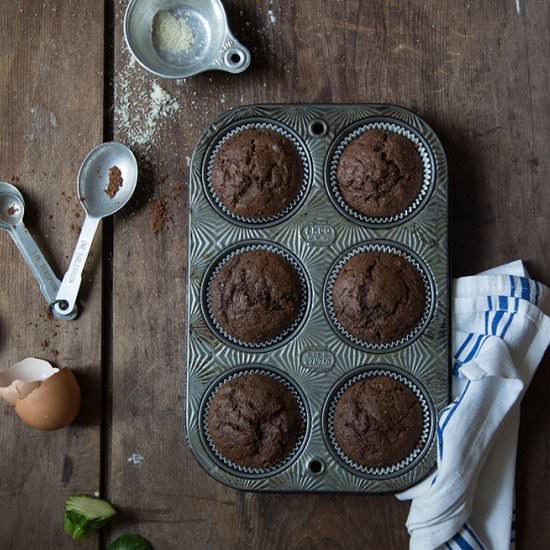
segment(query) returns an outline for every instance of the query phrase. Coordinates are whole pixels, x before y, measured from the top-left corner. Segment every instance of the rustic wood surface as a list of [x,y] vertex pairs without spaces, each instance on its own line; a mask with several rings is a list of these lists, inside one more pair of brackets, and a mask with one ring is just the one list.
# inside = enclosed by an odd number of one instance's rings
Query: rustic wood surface
[[[100,546],[127,529],[147,536],[158,549],[405,549],[409,540],[404,527],[408,506],[389,497],[240,494],[211,480],[195,462],[184,441],[185,319],[187,165],[195,143],[209,122],[230,107],[259,102],[390,102],[414,109],[435,127],[448,151],[451,181],[452,275],[465,275],[521,256],[535,278],[550,285],[549,229],[550,129],[550,7],[545,0],[427,1],[226,0],[230,23],[237,37],[253,51],[251,68],[239,77],[213,72],[175,83],[150,77],[130,57],[123,43],[122,20],[127,1],[34,1],[1,3],[0,18],[4,46],[0,54],[0,179],[16,181],[28,199],[27,223],[59,274],[67,267],[79,222],[74,180],[79,162],[93,144],[112,137],[131,146],[138,156],[141,172],[137,195],[127,209],[105,226],[105,241],[95,245],[96,256],[89,265],[80,320],[62,325],[48,318],[36,285],[6,234],[0,237],[0,357],[3,365],[33,354],[75,368],[82,385],[86,404],[80,423],[56,434],[40,434],[23,427],[10,409],[3,405],[0,433],[0,548],[74,548],[74,544],[62,534],[62,502],[69,493],[101,491],[122,513],[108,530],[82,547]],[[550,384],[549,360],[544,361],[524,402],[518,470],[518,547],[533,550],[550,547],[550,469],[550,414],[545,393]]]
[[[1,2],[0,10],[0,179],[17,185],[26,199],[26,224],[59,277],[67,267],[83,219],[75,193],[75,182],[80,161],[88,150],[103,139],[103,5],[95,0],[68,2],[39,0],[24,2]],[[71,323],[57,321],[52,318],[36,283],[8,235],[2,231],[0,238],[0,368],[5,368],[28,356],[43,357],[61,367],[72,367],[82,386],[83,410],[76,424],[65,430],[53,433],[41,433],[26,427],[6,404],[1,404],[0,450],[0,549],[68,548],[72,546],[63,531],[63,504],[66,497],[76,493],[95,493],[100,487],[101,311],[101,238],[97,239],[86,274],[81,318]],[[99,538],[95,536],[81,544],[82,548],[97,548]]]

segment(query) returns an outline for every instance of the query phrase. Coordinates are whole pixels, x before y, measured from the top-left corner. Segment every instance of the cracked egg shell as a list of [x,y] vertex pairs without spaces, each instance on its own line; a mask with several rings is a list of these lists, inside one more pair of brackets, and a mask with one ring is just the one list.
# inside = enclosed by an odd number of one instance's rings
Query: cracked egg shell
[[12,405],[15,405],[17,399],[23,399],[36,388],[40,386],[43,381],[60,371],[54,367],[47,361],[32,357],[28,357],[9,368],[0,372],[0,397],[7,401]]
[[15,404],[16,414],[28,425],[36,429],[47,431],[52,431],[60,429],[72,423],[80,410],[81,398],[79,385],[73,373],[66,367],[42,382],[39,387],[30,392],[24,399],[17,399]]

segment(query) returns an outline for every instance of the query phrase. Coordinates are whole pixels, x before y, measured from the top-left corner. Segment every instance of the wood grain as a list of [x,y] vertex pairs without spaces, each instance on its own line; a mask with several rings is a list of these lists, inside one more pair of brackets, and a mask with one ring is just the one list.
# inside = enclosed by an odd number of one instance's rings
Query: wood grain
[[[214,482],[196,464],[184,441],[186,215],[188,159],[203,129],[221,112],[242,104],[268,102],[389,102],[414,109],[435,127],[448,151],[451,178],[452,270],[456,277],[522,256],[535,277],[550,285],[549,233],[548,229],[550,158],[546,151],[550,135],[550,8],[544,0],[488,0],[484,2],[369,0],[301,0],[226,0],[229,18],[236,36],[252,49],[253,65],[241,76],[210,72],[178,83],[152,78],[133,62],[123,44],[122,20],[127,0],[112,1],[115,16],[113,136],[135,149],[141,169],[137,195],[114,222],[112,265],[109,256],[105,304],[104,319],[113,323],[101,328],[101,265],[98,240],[86,280],[84,314],[76,323],[60,325],[47,317],[38,288],[5,234],[0,241],[0,336],[0,358],[5,365],[30,354],[56,360],[59,365],[76,367],[87,401],[81,424],[49,436],[25,429],[7,406],[1,408],[0,455],[5,469],[0,478],[0,544],[1,548],[73,547],[61,531],[61,506],[66,495],[99,489],[100,352],[102,328],[106,337],[106,413],[103,426],[104,493],[123,513],[106,532],[107,541],[127,529],[146,535],[157,548],[232,549],[405,549],[409,542],[404,526],[408,506],[388,497],[243,494]],[[23,3],[4,3],[0,8],[0,26],[10,47],[0,51],[0,179],[15,181],[27,197],[27,223],[59,274],[66,268],[80,222],[73,181],[83,153],[102,138],[103,102],[103,33],[113,22],[104,19],[103,3],[84,0],[76,3],[33,0]],[[536,550],[550,547],[550,498],[543,489],[549,486],[550,421],[545,404],[550,375],[548,358],[540,369],[524,403],[518,471],[518,547]],[[158,85],[168,94],[158,110]],[[94,538],[82,547],[98,546]]]
[[[103,80],[103,5],[95,0],[83,0],[77,3],[42,0],[30,0],[25,2],[3,2],[0,6],[0,30],[3,45],[0,56],[0,180],[10,181],[19,187],[25,197],[27,205],[25,219],[29,228],[59,276],[67,267],[82,219],[75,195],[75,181],[79,163],[88,149],[102,140]],[[0,404],[1,423],[0,432],[0,545],[2,549],[41,548],[74,548],[74,543],[63,531],[63,504],[68,495],[84,492],[90,494],[99,489],[100,446],[99,441],[100,366],[101,240],[97,241],[85,280],[81,319],[70,323],[61,323],[51,318],[38,286],[6,233],[1,233],[0,241],[0,367],[5,368],[27,356],[37,356],[53,361],[57,366],[73,368],[81,384],[84,406],[76,424],[68,429],[53,433],[39,433],[25,426],[6,403]],[[81,544],[82,548],[96,548],[98,543],[95,536]]]
[[[547,251],[550,240],[548,213],[550,209],[550,193],[546,184],[550,179],[550,160],[548,156],[548,144],[550,140],[550,74],[546,67],[550,50],[550,6],[544,2],[537,2],[533,5],[525,3],[522,30],[525,47],[523,61],[526,71],[526,82],[520,98],[529,117],[522,132],[515,138],[525,140],[526,156],[514,154],[508,163],[513,175],[506,190],[511,194],[504,215],[514,220],[506,236],[518,245],[516,254],[526,258],[528,267],[532,275],[546,284],[550,285],[550,258]],[[550,470],[547,465],[550,454],[550,418],[546,388],[550,387],[550,357],[548,353],[531,385],[523,405],[520,432],[518,471],[516,479],[517,497],[518,548],[537,549],[547,548],[550,544],[550,498],[545,488],[550,487]]]
[[[542,1],[530,2],[518,15],[515,3],[492,0],[485,3],[441,1],[406,2],[353,0],[326,2],[307,0],[300,2],[234,0],[225,2],[234,33],[252,49],[253,63],[248,72],[236,77],[214,72],[178,83],[159,81],[128,67],[129,59],[117,25],[115,73],[125,73],[133,94],[157,81],[182,106],[177,115],[163,122],[142,152],[151,169],[140,184],[144,196],[134,215],[115,225],[114,271],[136,273],[131,285],[114,281],[113,439],[109,485],[111,497],[133,513],[135,527],[165,548],[178,548],[184,540],[195,548],[373,548],[406,548],[409,541],[404,528],[407,506],[389,498],[331,496],[238,494],[215,483],[197,467],[183,439],[184,334],[186,245],[185,202],[187,179],[185,157],[189,157],[202,130],[220,113],[240,104],[268,102],[389,102],[411,107],[435,126],[448,150],[452,185],[452,267],[455,275],[468,274],[520,256],[527,259],[535,275],[550,283],[544,249],[549,240],[545,227],[550,193],[543,187],[550,163],[541,152],[546,140],[549,111],[544,95],[548,79],[542,52],[548,50],[547,8]],[[522,523],[520,538],[526,548],[543,548],[550,540],[550,533],[535,532],[530,526],[544,523],[550,502],[546,500],[545,513],[535,509],[541,498],[535,491],[537,482],[548,481],[543,464],[546,449],[531,450],[528,442],[521,450],[539,470],[521,490],[530,519]],[[167,195],[173,223],[157,236],[148,229],[151,211],[146,199]],[[116,138],[132,143],[131,130],[115,116]],[[526,215],[533,222],[533,238],[527,238],[523,227]],[[548,441],[550,429],[539,426],[537,441]],[[127,460],[134,451],[144,456],[136,466]],[[528,398],[526,410],[539,406]],[[126,5],[118,4],[119,20]],[[159,183],[167,175],[169,186]]]

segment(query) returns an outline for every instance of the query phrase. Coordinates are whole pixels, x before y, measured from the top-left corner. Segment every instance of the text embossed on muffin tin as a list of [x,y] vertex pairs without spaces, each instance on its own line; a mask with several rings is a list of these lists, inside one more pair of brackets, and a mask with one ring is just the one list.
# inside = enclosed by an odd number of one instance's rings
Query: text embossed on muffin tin
[[303,352],[301,356],[301,363],[304,368],[320,370],[328,370],[334,366],[335,359],[333,354],[331,352],[324,350],[309,350]]
[[336,237],[335,229],[331,225],[324,223],[307,223],[302,226],[301,231],[302,238],[306,241],[317,246],[327,246],[333,243]]

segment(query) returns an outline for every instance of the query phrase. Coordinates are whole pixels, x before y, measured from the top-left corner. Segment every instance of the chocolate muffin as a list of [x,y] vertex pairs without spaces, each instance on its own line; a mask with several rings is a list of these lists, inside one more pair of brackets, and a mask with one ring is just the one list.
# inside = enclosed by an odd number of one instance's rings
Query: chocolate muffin
[[340,157],[337,168],[336,177],[341,194],[351,208],[366,216],[375,217],[385,217],[392,216],[407,208],[414,200],[420,191],[423,180],[423,164],[416,147],[411,141],[401,135],[380,130],[369,130],[364,133],[347,145]]
[[282,256],[276,253],[264,250],[253,250],[236,255],[226,262],[211,282],[209,291],[212,314],[226,332],[239,340],[250,343],[256,343],[268,341],[282,333],[296,320],[303,297],[300,280],[295,268]]
[[212,182],[215,192],[225,207],[232,212],[245,218],[259,218],[272,216],[280,213],[295,199],[301,186],[303,175],[302,161],[293,143],[288,139],[275,131],[266,129],[245,129],[225,141],[216,155],[212,172]]
[[352,385],[339,399],[334,412],[334,434],[337,442],[343,452],[356,463],[373,468],[382,468],[396,464],[405,459],[418,446],[422,432],[422,411],[418,399],[406,385],[392,378],[385,376],[377,376],[362,380]]
[[294,447],[303,431],[302,421],[295,398],[286,386],[271,377],[261,374],[249,374],[233,379],[223,385],[216,393],[210,405],[208,415],[208,431],[218,451],[225,457],[234,463],[251,468],[267,468],[275,465],[287,458]]
[[336,316],[341,325],[352,335],[361,340],[373,344],[386,344],[401,338],[411,332],[421,319],[425,305],[425,293],[423,281],[420,272],[404,258],[398,255],[376,252],[364,252],[353,257],[343,266],[336,278],[332,293],[332,298]]

